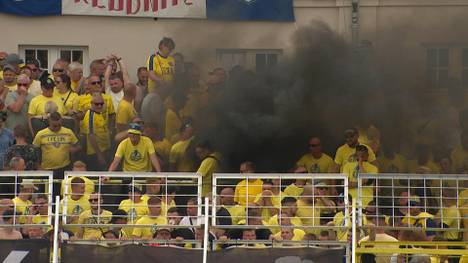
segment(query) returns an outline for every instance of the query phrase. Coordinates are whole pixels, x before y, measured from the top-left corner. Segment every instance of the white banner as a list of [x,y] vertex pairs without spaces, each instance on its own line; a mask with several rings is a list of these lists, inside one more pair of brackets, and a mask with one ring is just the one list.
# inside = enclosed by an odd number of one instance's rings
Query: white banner
[[62,14],[67,15],[83,15],[106,16],[148,17],[173,18],[206,18],[206,0],[62,0]]

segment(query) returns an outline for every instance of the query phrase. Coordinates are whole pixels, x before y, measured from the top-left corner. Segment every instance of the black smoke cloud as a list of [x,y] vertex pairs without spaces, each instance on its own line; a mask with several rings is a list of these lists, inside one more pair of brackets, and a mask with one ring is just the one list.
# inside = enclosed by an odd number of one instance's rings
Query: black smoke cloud
[[[355,50],[341,37],[326,25],[321,23],[314,23],[309,26],[300,28],[295,32],[291,39],[294,45],[294,51],[291,57],[284,58],[277,66],[262,74],[256,73],[237,67],[230,72],[226,85],[219,93],[216,100],[203,110],[198,120],[198,139],[209,139],[223,155],[229,171],[237,171],[240,162],[248,160],[256,162],[259,172],[287,171],[307,149],[307,140],[311,135],[321,136],[325,151],[333,157],[336,147],[342,143],[343,131],[348,127],[369,122],[381,111],[383,106],[375,105],[379,100],[369,100],[375,91],[377,75],[372,69],[370,49]],[[213,125],[203,125],[203,121],[209,121]]]

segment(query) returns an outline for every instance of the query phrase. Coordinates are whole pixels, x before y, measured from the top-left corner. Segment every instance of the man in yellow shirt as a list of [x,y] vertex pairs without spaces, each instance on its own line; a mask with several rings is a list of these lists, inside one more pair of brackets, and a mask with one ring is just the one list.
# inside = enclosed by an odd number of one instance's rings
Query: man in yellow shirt
[[320,173],[326,173],[331,172],[334,167],[334,163],[332,158],[326,154],[322,152],[321,140],[317,137],[310,138],[308,143],[309,153],[304,155],[297,161],[296,166],[295,172]]
[[20,184],[18,196],[12,199],[13,202],[17,212],[21,214],[19,221],[22,224],[26,223],[26,219],[31,213],[30,209],[32,205],[32,203],[30,200],[34,191],[38,189],[38,188],[34,186],[34,184],[27,182],[23,182]]
[[[356,146],[356,151],[357,161],[349,162],[343,167],[343,172],[348,176],[349,184],[349,194],[352,196],[353,200],[357,200],[358,194],[358,175],[367,173],[372,174],[378,174],[378,168],[368,162],[369,154],[369,150],[366,146],[362,145]],[[373,182],[371,181],[363,180],[362,199],[362,204],[364,208],[373,200],[374,189],[373,188]]]
[[[359,134],[356,128],[352,128],[345,131],[345,135],[346,143],[338,148],[335,157],[335,172],[342,172],[345,165],[349,162],[353,162],[357,160],[356,155],[356,147],[361,144],[358,143]],[[372,164],[376,159],[375,154],[369,146],[364,145],[368,150],[369,157],[368,160]]]
[[153,141],[155,149],[156,154],[159,159],[162,171],[166,171],[169,170],[169,158],[172,145],[169,140],[160,135],[159,129],[159,125],[154,122],[149,123],[145,123],[144,127],[143,134],[148,137]]
[[313,228],[314,227],[320,226],[320,209],[316,208],[314,197],[314,186],[310,185],[305,185],[302,194],[296,203],[297,205],[297,209],[296,216],[301,219],[305,232],[309,234],[314,234],[318,235],[320,231]]
[[49,203],[47,195],[43,194],[38,194],[34,199],[34,200],[33,204],[29,210],[29,215],[26,220],[26,224],[48,224],[49,215],[48,214]]
[[[103,209],[102,205],[103,203],[103,199],[99,193],[94,192],[90,195],[89,200],[91,207],[92,208],[81,213],[78,219],[78,224],[90,224],[88,225],[97,224],[109,224],[112,218],[112,214],[110,211]],[[77,234],[77,239],[90,240],[100,240],[104,232],[105,232],[109,229],[104,226],[98,226],[94,227],[90,226],[82,226]]]
[[114,159],[109,168],[109,171],[115,171],[123,158],[123,171],[151,172],[153,167],[156,172],[161,172],[160,164],[156,156],[153,143],[148,137],[142,135],[142,129],[140,125],[132,122],[128,131],[128,138],[122,141],[117,148]]
[[273,216],[278,214],[281,206],[282,201],[286,196],[281,190],[280,183],[280,179],[274,179],[272,180],[263,182],[263,189],[262,193],[257,195],[254,201],[262,210],[262,220],[267,221]]
[[[234,201],[240,205],[244,206],[248,205],[250,206],[254,204],[255,199],[258,194],[262,193],[263,185],[263,180],[256,178],[249,178],[241,181],[237,184],[235,188]],[[250,174],[255,172],[255,166],[253,162],[248,161],[241,164],[240,167],[240,173],[246,174]]]
[[173,80],[173,76],[175,72],[175,60],[170,56],[172,52],[175,48],[175,42],[170,38],[164,37],[159,43],[158,47],[159,51],[149,57],[147,61],[148,79],[148,92],[153,92],[151,91],[156,90],[164,100],[164,95],[171,86]]
[[265,225],[267,225],[273,234],[279,233],[280,229],[278,226],[291,225],[300,227],[302,226],[302,222],[301,218],[297,217],[297,210],[298,212],[297,204],[297,200],[292,197],[285,197],[281,202],[281,209],[280,207],[281,212],[271,217]]
[[239,205],[234,202],[234,189],[229,187],[225,187],[227,188],[222,189],[219,195],[220,199],[220,205],[226,209],[229,212],[232,224],[233,225],[238,225],[239,221],[243,220],[245,221],[246,210],[244,206]]
[[116,119],[116,128],[118,132],[124,131],[132,121],[137,114],[133,104],[136,94],[136,86],[131,83],[127,83],[124,87],[124,95],[122,99],[119,103],[117,108]]
[[[161,215],[161,204],[162,202],[160,198],[156,197],[151,197],[148,201],[148,207],[149,213],[138,220],[131,236],[136,239],[148,240],[153,239],[155,233],[157,229],[156,225],[167,225],[167,221],[165,217]],[[149,227],[148,226],[144,227],[138,227],[138,225],[154,225]]]
[[198,158],[202,161],[196,173],[201,176],[202,180],[202,197],[211,196],[213,182],[212,177],[213,173],[219,172],[220,164],[221,154],[213,151],[212,147],[209,141],[203,141],[205,142],[198,143],[195,148],[195,152]]
[[43,73],[45,74],[41,78],[41,84],[42,94],[35,97],[31,100],[29,104],[28,111],[29,122],[28,122],[30,131],[33,136],[39,131],[47,127],[47,122],[50,114],[57,112],[62,115],[66,113],[65,109],[62,102],[59,97],[53,95],[55,84],[53,80],[47,77],[47,73]]
[[443,237],[448,241],[457,241],[461,240],[459,235],[461,233],[455,229],[462,229],[460,212],[458,208],[457,203],[458,203],[456,190],[451,188],[442,188],[442,208],[436,216],[436,222],[443,226],[443,228],[449,228],[452,230],[447,230],[443,232]]
[[108,126],[108,119],[103,113],[104,103],[105,105],[104,99],[101,93],[96,92],[92,94],[91,107],[85,114],[82,123],[82,132],[86,135],[87,163],[91,171],[100,171],[104,170],[108,167],[109,157],[109,150],[111,146],[111,141]]
[[128,220],[129,224],[132,224],[143,216],[148,214],[148,209],[147,202],[142,199],[142,190],[137,186],[132,186],[130,185],[128,189],[128,199],[123,200],[120,202],[119,209],[125,211],[128,216]]
[[[69,129],[62,126],[62,120],[61,115],[57,112],[55,112],[49,115],[49,127],[38,132],[34,139],[33,144],[41,149],[42,153],[42,159],[41,168],[45,170],[52,170],[53,172],[54,179],[64,179],[64,171],[67,170],[70,164],[70,154],[74,154],[80,150],[78,140],[73,132]],[[61,186],[60,183],[54,183],[54,196],[59,195]]]
[[66,217],[68,226],[67,229],[71,231],[76,235],[80,228],[69,224],[77,224],[80,214],[85,211],[90,209],[89,196],[85,194],[85,183],[83,179],[79,177],[76,177],[71,180],[71,187],[72,191],[66,197],[65,195],[61,202],[62,212]]
[[465,172],[468,170],[468,131],[463,131],[461,135],[460,141],[461,143],[452,151],[451,155],[451,159],[456,173]]
[[180,140],[171,147],[169,158],[170,171],[177,172],[193,172],[195,169],[194,165],[194,161],[191,156],[188,150],[194,139],[194,129],[191,122],[188,121],[182,125],[181,130],[180,136]]

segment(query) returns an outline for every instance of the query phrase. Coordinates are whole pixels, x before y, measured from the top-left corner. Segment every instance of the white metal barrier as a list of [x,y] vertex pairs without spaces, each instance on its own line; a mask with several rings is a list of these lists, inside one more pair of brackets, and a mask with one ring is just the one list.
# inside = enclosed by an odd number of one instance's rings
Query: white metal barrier
[[[422,228],[428,231],[444,232],[445,239],[452,240],[459,240],[460,231],[464,231],[462,224],[464,210],[468,211],[468,175],[442,174],[359,174],[358,179],[358,227],[366,227],[366,221],[373,221],[377,226],[403,230],[413,228]],[[382,220],[373,220],[379,218],[385,219],[384,225],[382,226]]]
[[52,172],[42,171],[23,171],[21,172],[11,171],[0,172],[0,199],[3,200],[0,208],[2,212],[12,209],[13,213],[9,216],[5,216],[6,219],[13,218],[11,224],[3,224],[4,227],[21,225],[24,226],[36,226],[43,225],[44,227],[52,225],[52,211],[53,201],[52,197],[53,187],[53,177]]

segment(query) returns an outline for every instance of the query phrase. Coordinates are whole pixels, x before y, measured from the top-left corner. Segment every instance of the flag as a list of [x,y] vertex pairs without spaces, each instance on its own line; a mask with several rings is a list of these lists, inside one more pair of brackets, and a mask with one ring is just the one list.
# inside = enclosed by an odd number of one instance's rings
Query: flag
[[0,0],[0,12],[16,15],[25,16],[42,16],[57,15],[61,15],[61,0]]
[[290,22],[294,21],[293,0],[206,0],[207,10],[207,19],[224,20],[231,20],[238,21],[245,20],[268,21],[277,21]]

